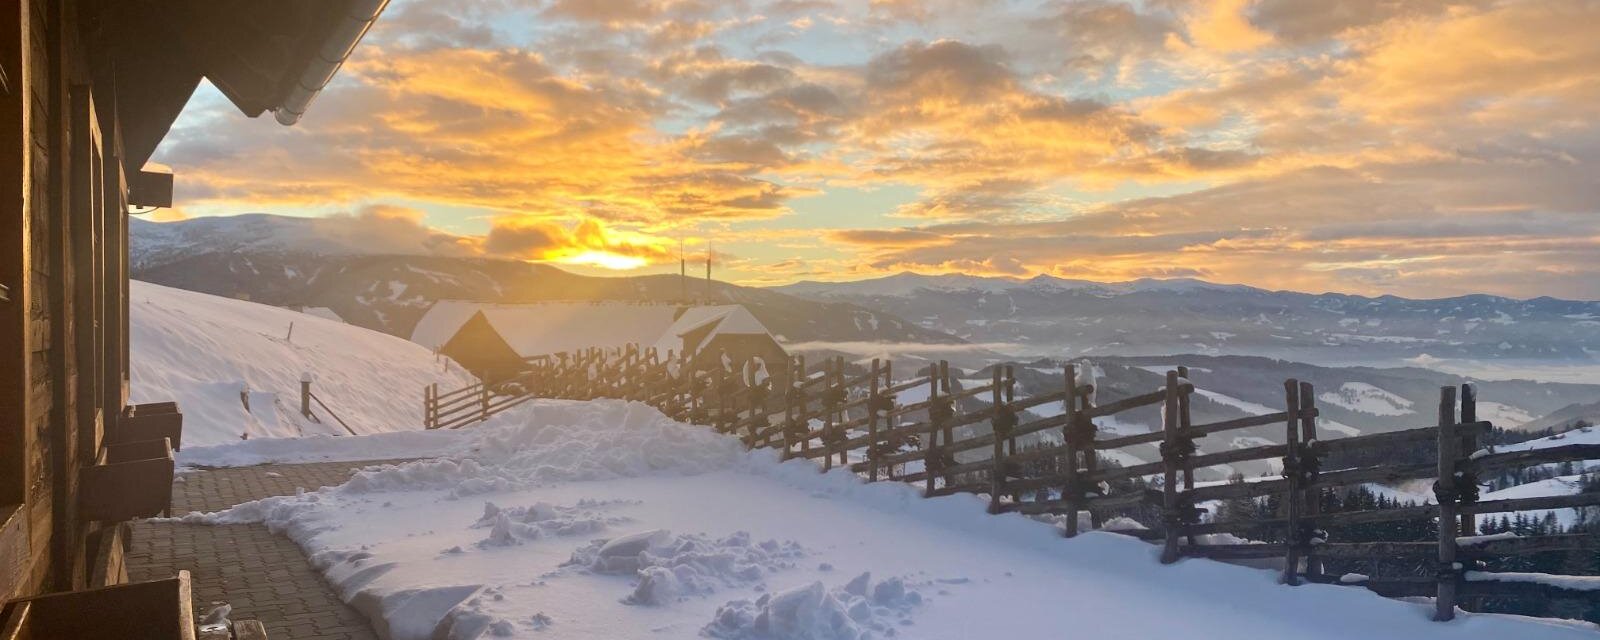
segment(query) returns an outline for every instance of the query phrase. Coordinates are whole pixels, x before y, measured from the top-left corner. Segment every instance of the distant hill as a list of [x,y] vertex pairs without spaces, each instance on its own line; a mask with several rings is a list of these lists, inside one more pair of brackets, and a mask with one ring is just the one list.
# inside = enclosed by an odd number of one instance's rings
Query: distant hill
[[[360,238],[320,235],[316,220],[259,214],[160,223],[132,221],[130,260],[133,278],[178,288],[281,306],[327,307],[348,323],[406,337],[434,300],[455,299],[495,302],[525,302],[556,299],[597,299],[672,302],[680,300],[686,288],[694,297],[704,297],[705,281],[672,275],[597,277],[577,275],[551,266],[506,260],[381,252],[399,249],[384,244],[365,245]],[[789,342],[904,342],[958,345],[962,339],[902,320],[896,316],[843,301],[812,301],[769,290],[714,282],[710,296],[713,302],[743,304],[774,333]]]
[[1185,353],[1256,355],[1326,363],[1392,362],[1424,356],[1456,359],[1593,361],[1600,356],[1600,303],[1546,298],[1518,300],[1482,294],[1429,300],[1277,291],[1183,279],[1099,283],[1042,276],[1028,280],[966,276],[927,276],[907,273],[875,279],[838,283],[801,282],[772,290],[821,301],[848,302],[891,313],[933,330],[950,333],[974,343],[1012,343],[1018,351],[1043,355],[1151,355]]

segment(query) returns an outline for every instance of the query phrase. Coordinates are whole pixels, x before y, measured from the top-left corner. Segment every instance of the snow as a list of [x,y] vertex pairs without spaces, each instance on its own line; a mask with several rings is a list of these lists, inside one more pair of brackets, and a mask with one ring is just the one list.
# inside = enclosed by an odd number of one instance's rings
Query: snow
[[1100,531],[1064,541],[1055,526],[1016,515],[990,516],[977,495],[922,499],[916,488],[891,482],[867,484],[841,468],[823,474],[807,460],[780,461],[772,450],[745,452],[735,439],[672,421],[644,405],[614,401],[533,401],[474,428],[439,435],[458,442],[439,459],[368,468],[342,486],[251,502],[217,513],[183,515],[183,521],[211,524],[262,522],[301,545],[340,596],[364,613],[390,640],[497,637],[650,638],[1023,638],[1061,637],[1062,628],[1092,638],[1206,637],[1406,638],[1517,637],[1521,640],[1591,637],[1588,630],[1503,616],[1468,614],[1449,624],[1432,623],[1425,605],[1384,599],[1364,590],[1325,585],[1280,586],[1274,572],[1193,559],[1163,567],[1147,543]]
[[1533,421],[1539,418],[1528,411],[1518,407],[1497,402],[1479,400],[1476,407],[1478,420],[1488,421],[1501,428],[1516,428]]
[[1504,572],[1490,572],[1470,571],[1465,573],[1465,579],[1469,581],[1490,581],[1535,583],[1555,586],[1570,590],[1593,591],[1600,591],[1600,576],[1575,576],[1538,573]]
[[1338,390],[1324,392],[1318,395],[1318,400],[1353,411],[1378,416],[1396,416],[1414,414],[1413,402],[1393,393],[1367,383],[1359,382],[1345,382]]
[[[1523,484],[1496,491],[1487,492],[1482,495],[1483,500],[1495,500],[1578,494],[1581,490],[1582,474],[1551,478]],[[1554,513],[1557,521],[1563,527],[1570,527],[1578,522],[1578,511],[1572,507],[1560,509],[1532,510],[1521,512],[1533,518],[1539,519],[1544,517],[1546,513]]]
[[403,339],[291,310],[133,281],[130,286],[131,403],[177,401],[185,417],[183,440],[184,447],[215,445],[250,438],[346,434],[343,428],[320,407],[313,407],[319,423],[300,414],[300,380],[309,373],[313,391],[359,434],[421,429],[423,420],[422,389],[435,381],[443,388],[458,388],[474,381],[456,366]]

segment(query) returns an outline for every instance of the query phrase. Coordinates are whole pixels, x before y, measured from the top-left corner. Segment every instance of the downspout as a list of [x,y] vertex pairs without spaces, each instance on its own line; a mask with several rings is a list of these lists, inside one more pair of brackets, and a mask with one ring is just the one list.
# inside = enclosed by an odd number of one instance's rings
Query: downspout
[[297,123],[314,99],[331,80],[358,43],[385,8],[389,0],[353,0],[350,9],[322,47],[312,58],[309,64],[285,98],[282,105],[273,109],[276,120],[281,124],[287,126]]

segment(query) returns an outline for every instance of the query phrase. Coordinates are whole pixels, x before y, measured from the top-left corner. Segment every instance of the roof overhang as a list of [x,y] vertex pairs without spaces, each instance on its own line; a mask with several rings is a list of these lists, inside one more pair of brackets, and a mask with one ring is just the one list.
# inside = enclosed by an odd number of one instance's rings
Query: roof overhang
[[202,79],[208,79],[243,113],[253,118],[271,110],[282,124],[295,124],[385,8],[386,0],[90,0],[85,27],[98,82],[109,82],[116,88],[117,112],[122,125],[127,167],[143,167]]

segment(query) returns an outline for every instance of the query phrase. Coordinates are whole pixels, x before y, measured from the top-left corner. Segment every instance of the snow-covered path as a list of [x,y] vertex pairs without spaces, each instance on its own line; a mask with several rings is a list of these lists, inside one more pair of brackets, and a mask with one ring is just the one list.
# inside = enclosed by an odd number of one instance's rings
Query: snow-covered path
[[1012,515],[990,516],[972,495],[923,500],[912,487],[891,483],[865,484],[845,472],[821,473],[804,461],[778,462],[772,452],[743,452],[735,440],[674,422],[638,403],[540,401],[474,429],[432,436],[459,442],[417,453],[445,457],[363,472],[342,487],[244,504],[227,511],[184,518],[196,522],[264,522],[297,540],[346,598],[395,639],[432,638],[440,628],[450,637],[669,638],[723,637],[740,638],[1279,638],[1593,638],[1593,627],[1468,614],[1453,623],[1431,623],[1426,606],[1383,599],[1362,589],[1327,586],[1284,587],[1268,572],[1195,559],[1162,567],[1150,545],[1110,533],[1091,533],[1067,542],[1053,526]]

